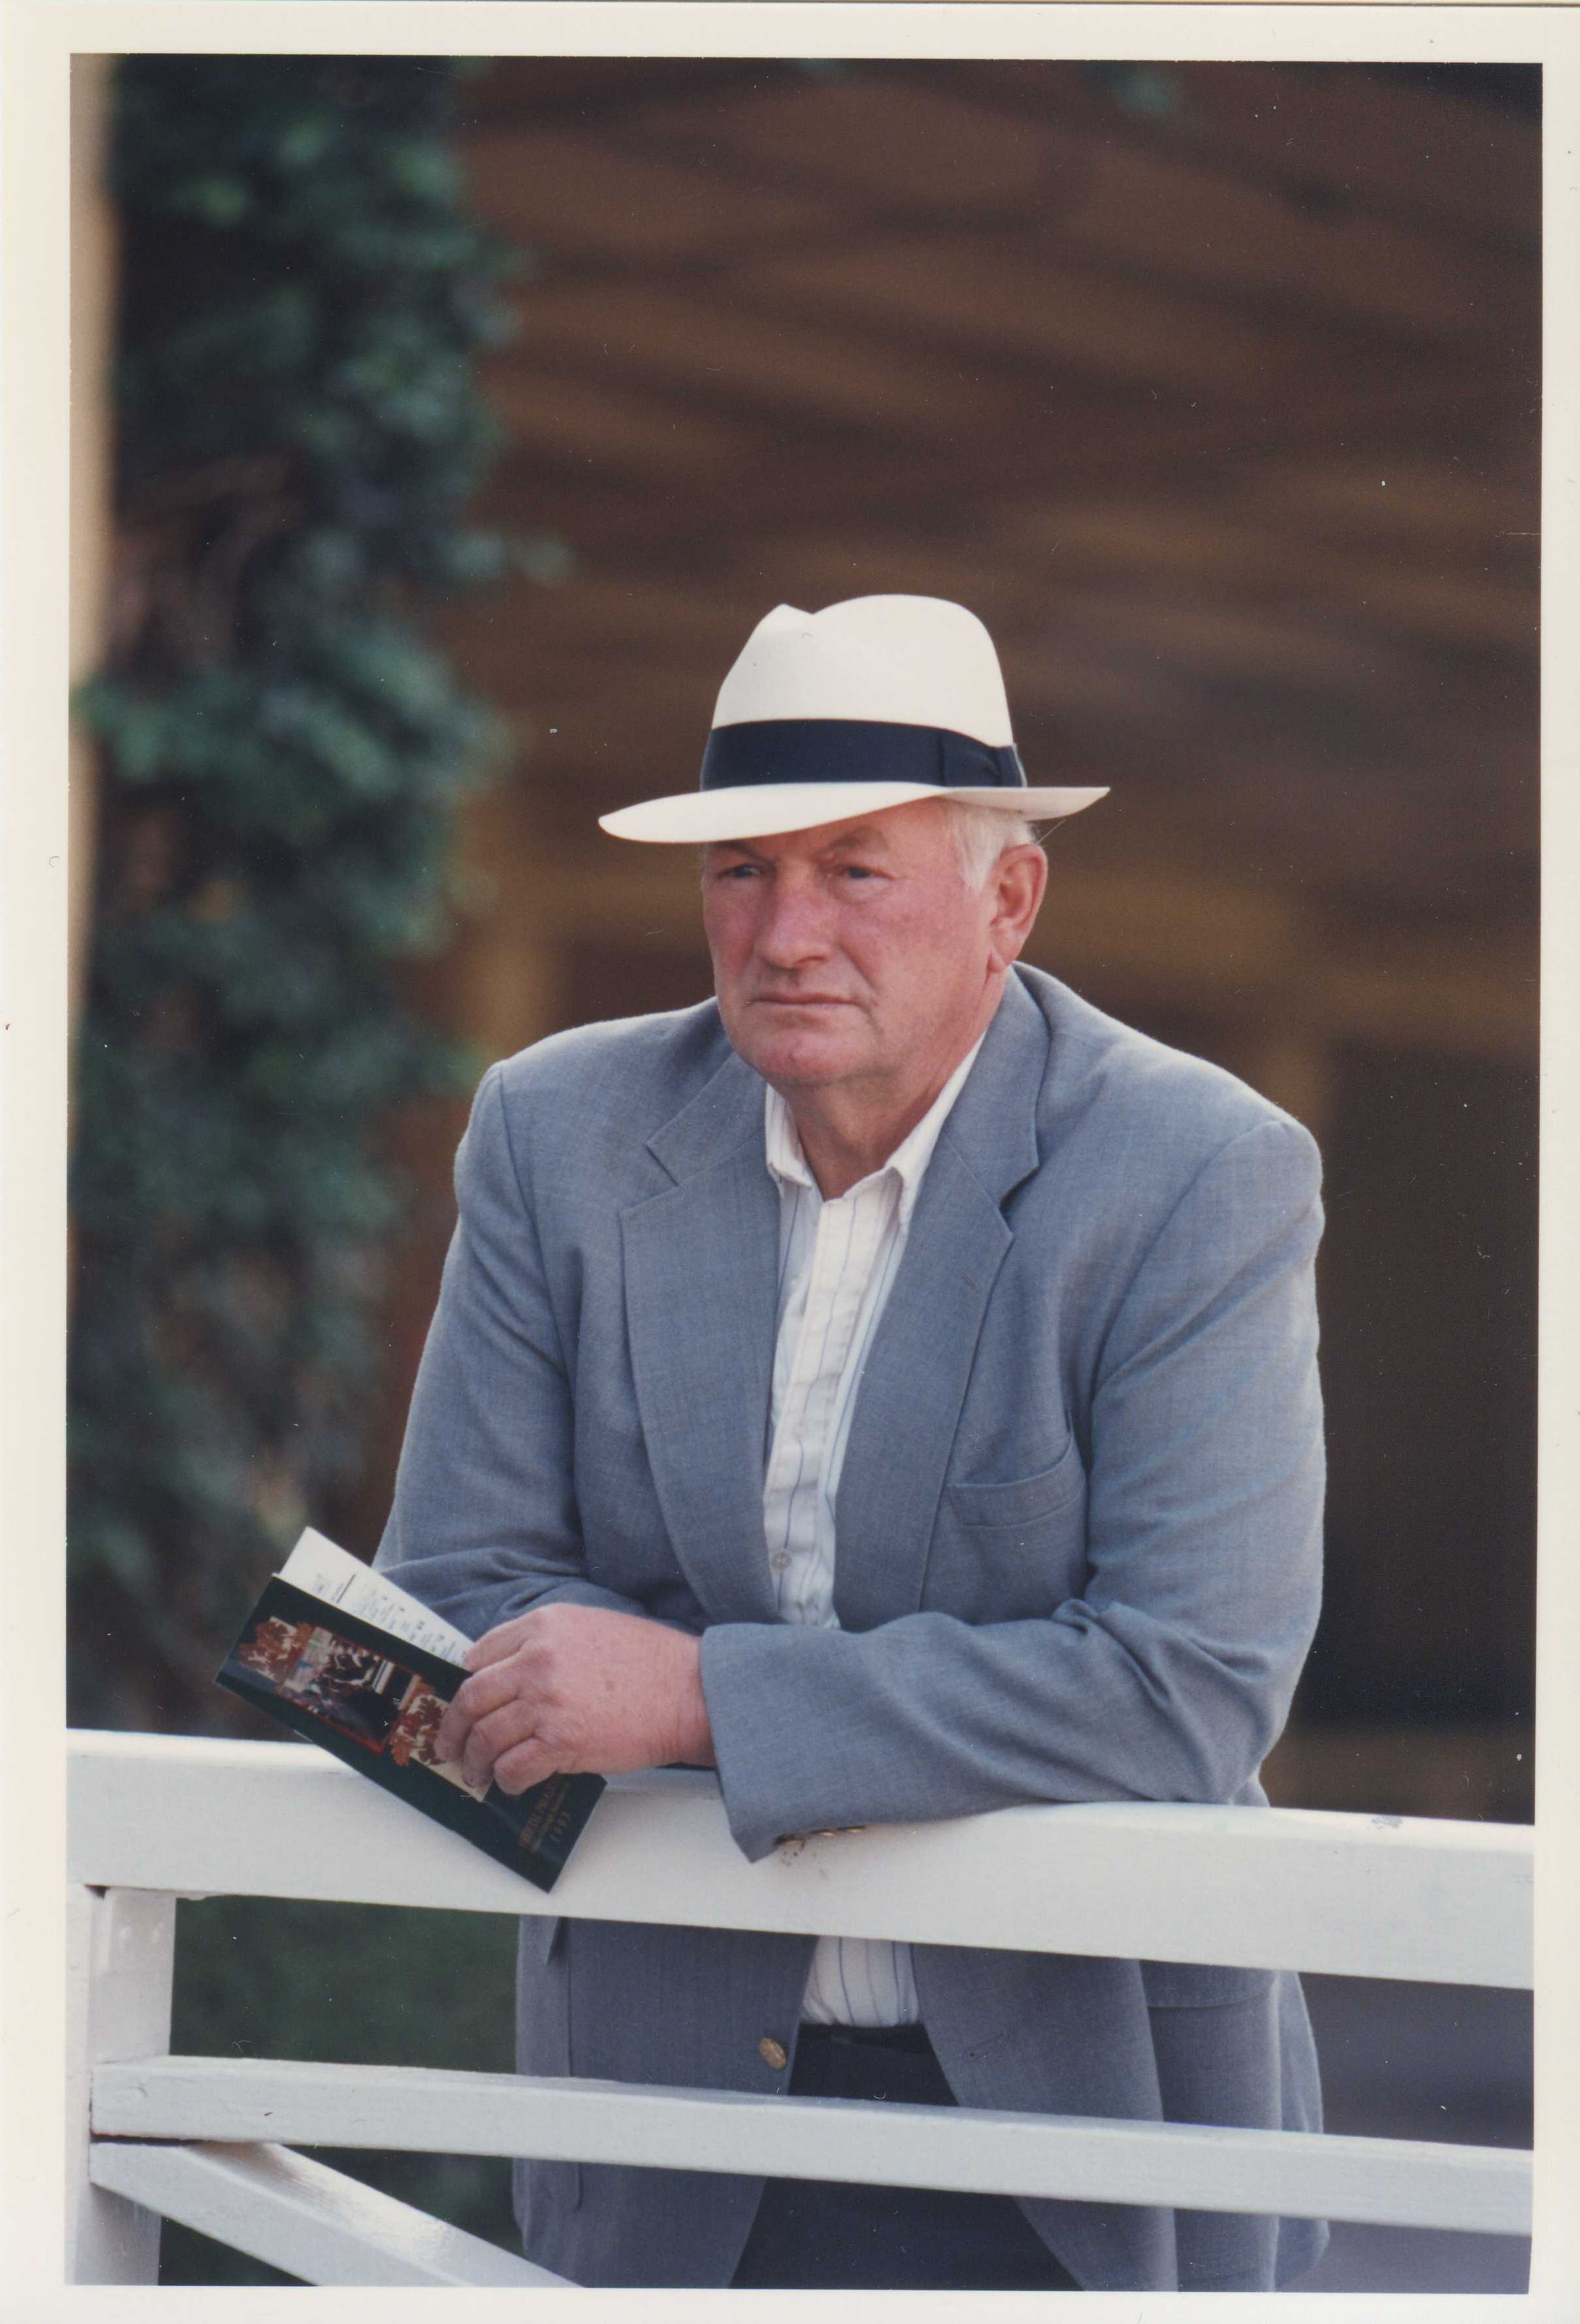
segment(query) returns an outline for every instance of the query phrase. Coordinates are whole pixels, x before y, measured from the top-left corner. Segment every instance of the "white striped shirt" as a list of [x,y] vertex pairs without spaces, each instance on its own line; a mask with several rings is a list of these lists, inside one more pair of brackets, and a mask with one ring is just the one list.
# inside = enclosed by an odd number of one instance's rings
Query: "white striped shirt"
[[[771,1447],[765,1476],[763,1510],[770,1570],[780,1615],[785,1621],[838,1627],[833,1602],[836,1553],[836,1500],[861,1372],[900,1263],[915,1202],[938,1136],[981,1047],[980,1039],[947,1083],[935,1103],[883,1166],[836,1199],[825,1201],[807,1166],[789,1105],[772,1087],[765,1095],[766,1164],[780,1190],[780,1266],[771,1412]],[[873,2026],[913,2023],[919,2015],[908,1944],[824,1936],[816,1949],[801,2014],[806,2022]]]

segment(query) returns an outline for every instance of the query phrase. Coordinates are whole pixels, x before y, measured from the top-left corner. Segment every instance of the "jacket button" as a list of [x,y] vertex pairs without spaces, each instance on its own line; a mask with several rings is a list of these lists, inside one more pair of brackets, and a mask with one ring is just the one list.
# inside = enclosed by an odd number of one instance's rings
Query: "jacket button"
[[765,2063],[776,2072],[783,2070],[788,2062],[788,2052],[781,2042],[771,2036],[762,2036],[757,2045],[759,2053]]

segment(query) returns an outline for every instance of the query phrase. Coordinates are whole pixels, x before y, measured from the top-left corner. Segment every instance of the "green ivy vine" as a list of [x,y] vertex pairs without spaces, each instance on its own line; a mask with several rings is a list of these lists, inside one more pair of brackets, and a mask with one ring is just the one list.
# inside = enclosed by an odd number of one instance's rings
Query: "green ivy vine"
[[354,1474],[376,1363],[380,1261],[405,1199],[380,1138],[393,1105],[462,1085],[471,1064],[401,1004],[390,966],[443,938],[447,833],[459,797],[483,777],[503,738],[493,714],[463,692],[413,625],[424,598],[552,555],[552,544],[513,545],[461,521],[495,444],[474,358],[508,331],[508,252],[468,217],[447,131],[461,64],[443,60],[138,56],[118,67],[111,164],[124,243],[117,374],[117,553],[107,663],[76,704],[102,748],[93,960],[77,1057],[72,1192],[76,1253],[69,1379],[69,1574],[75,1647],[72,1716],[107,1725],[205,1727],[221,1717],[211,1671],[281,1545]]

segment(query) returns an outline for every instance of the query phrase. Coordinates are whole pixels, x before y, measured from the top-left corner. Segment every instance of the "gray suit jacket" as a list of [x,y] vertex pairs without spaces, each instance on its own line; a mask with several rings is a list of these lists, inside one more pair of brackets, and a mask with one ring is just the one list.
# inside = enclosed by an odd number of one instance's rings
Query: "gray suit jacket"
[[[763,1162],[762,1084],[728,1047],[714,1005],[561,1034],[489,1070],[457,1160],[458,1224],[418,1382],[380,1566],[471,1634],[556,1599],[640,1611],[703,1634],[704,1680],[730,1830],[750,1858],[804,1829],[946,1817],[1039,1800],[1262,1801],[1256,1770],[1280,1728],[1317,1617],[1323,1458],[1312,1273],[1320,1222],[1317,1149],[1303,1129],[1232,1078],[1110,1020],[1046,975],[1017,971],[935,1151],[859,1390],[837,1501],[836,1631],[780,1624],[767,1569],[761,1501],[775,1310],[778,1198]],[[1318,2128],[1317,2064],[1297,1980],[1268,1972],[918,1946],[915,1981],[929,2035],[962,2104],[1093,2115]],[[522,1923],[518,2038],[520,2070],[772,2092],[787,2083],[758,2051],[766,2034],[793,2050],[810,1939],[533,1919]],[[752,2220],[758,2180],[528,2162],[516,2173],[524,2238],[535,2260],[587,2284],[726,2283]],[[1257,2288],[1305,2271],[1323,2248],[1320,2226],[1115,2203],[1041,2202],[1025,2209],[1069,2270],[1089,2288]]]

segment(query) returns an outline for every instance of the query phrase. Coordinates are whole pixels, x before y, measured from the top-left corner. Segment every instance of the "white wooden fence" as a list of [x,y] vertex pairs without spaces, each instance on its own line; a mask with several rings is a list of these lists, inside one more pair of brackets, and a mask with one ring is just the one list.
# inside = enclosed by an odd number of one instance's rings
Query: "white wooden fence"
[[160,2217],[174,2218],[312,2283],[549,2285],[559,2280],[291,2151],[319,2144],[598,2161],[1124,2201],[1508,2233],[1530,2231],[1530,2156],[1521,2151],[1430,2143],[665,2089],[609,2082],[168,2054],[176,1899],[222,1893],[819,1932],[1517,1987],[1531,1984],[1531,1834],[1523,1827],[1287,1811],[1126,1803],[1024,1808],[948,1823],[809,1837],[753,1867],[730,1841],[713,1777],[666,1771],[613,1783],[550,1899],[310,1747],[78,1732],[70,1749],[69,2282],[154,2282]]

